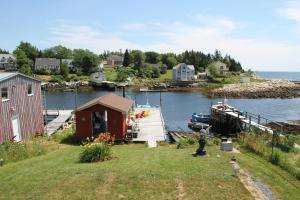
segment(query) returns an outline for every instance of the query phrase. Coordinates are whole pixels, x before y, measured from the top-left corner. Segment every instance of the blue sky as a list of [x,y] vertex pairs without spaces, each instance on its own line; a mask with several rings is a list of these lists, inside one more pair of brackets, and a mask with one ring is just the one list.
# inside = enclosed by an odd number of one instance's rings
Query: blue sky
[[216,49],[220,49],[224,54],[228,53],[240,61],[244,67],[256,70],[289,71],[300,71],[300,1],[260,0],[242,1],[238,0],[214,1],[186,0],[153,0],[149,1],[133,0],[112,0],[108,1],[94,0],[38,0],[1,0],[0,5],[1,13],[0,22],[1,26],[0,37],[0,47],[12,51],[21,40],[28,41],[42,49],[56,45],[61,44],[71,48],[86,48],[98,53],[108,50],[131,49],[152,50],[160,52],[172,52],[179,53],[185,50],[199,50],[210,54]]

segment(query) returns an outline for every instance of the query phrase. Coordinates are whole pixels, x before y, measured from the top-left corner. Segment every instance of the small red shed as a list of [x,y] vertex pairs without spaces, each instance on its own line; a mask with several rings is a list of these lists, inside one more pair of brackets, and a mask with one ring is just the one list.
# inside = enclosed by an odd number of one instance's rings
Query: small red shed
[[115,140],[123,140],[125,136],[126,130],[126,121],[130,114],[131,109],[133,105],[133,101],[119,96],[112,93],[102,96],[97,98],[90,101],[76,109],[76,132],[77,138],[81,140],[92,136],[96,136],[100,133],[108,132],[115,136]]

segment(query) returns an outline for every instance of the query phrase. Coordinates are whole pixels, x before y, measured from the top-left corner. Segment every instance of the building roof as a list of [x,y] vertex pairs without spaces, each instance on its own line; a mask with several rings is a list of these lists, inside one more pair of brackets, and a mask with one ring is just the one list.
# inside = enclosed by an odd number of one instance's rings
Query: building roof
[[60,64],[60,60],[55,58],[36,58],[35,63],[36,66],[47,66],[52,65],[59,66]]
[[108,59],[107,60],[121,61],[123,61],[123,57],[118,55],[109,55]]
[[185,63],[180,63],[176,65],[173,67],[173,69],[177,69],[183,65],[184,65],[188,66],[186,67],[192,70],[194,70],[194,65],[188,65]]
[[[0,62],[6,62],[9,60],[7,59],[11,59],[15,60],[15,58],[16,60],[15,55],[11,54],[0,54]],[[1,60],[4,58],[4,61]]]
[[13,77],[16,76],[21,76],[26,77],[33,80],[41,82],[41,81],[33,77],[25,75],[26,74],[22,74],[17,72],[1,72],[0,75],[0,82],[1,82],[8,79]]
[[130,109],[134,102],[133,101],[119,96],[114,94],[115,93],[110,93],[110,94],[96,98],[79,107],[76,111],[81,111],[89,108],[95,105],[101,105],[112,109],[120,112],[127,113]]

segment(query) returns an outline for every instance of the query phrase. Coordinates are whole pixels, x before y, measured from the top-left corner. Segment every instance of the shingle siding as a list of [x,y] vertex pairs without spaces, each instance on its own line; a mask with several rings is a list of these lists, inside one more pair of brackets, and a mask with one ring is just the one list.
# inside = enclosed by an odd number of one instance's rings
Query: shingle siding
[[[0,95],[0,142],[2,142],[10,139],[13,137],[12,122],[12,117],[18,115],[19,118],[21,137],[22,140],[30,139],[32,137],[37,133],[43,133],[43,108],[42,101],[41,86],[40,82],[21,75],[16,75],[0,82],[0,88],[4,87],[8,87],[8,96],[9,100],[3,102]],[[33,85],[32,86],[33,95],[27,95],[27,89],[29,84]]]

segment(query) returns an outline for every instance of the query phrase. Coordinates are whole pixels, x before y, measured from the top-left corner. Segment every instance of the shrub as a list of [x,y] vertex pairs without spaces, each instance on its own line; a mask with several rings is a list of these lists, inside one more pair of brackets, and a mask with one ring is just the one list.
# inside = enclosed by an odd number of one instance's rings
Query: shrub
[[64,77],[61,75],[53,75],[51,78],[50,82],[52,82],[63,83],[64,81]]
[[177,149],[183,149],[189,147],[190,145],[194,145],[198,143],[196,142],[198,142],[196,138],[192,137],[187,137],[187,138],[180,140],[177,145]]
[[82,149],[82,151],[79,156],[80,162],[93,162],[104,161],[111,158],[112,153],[111,151],[111,147],[114,142],[114,137],[113,137],[108,133],[101,134],[101,132],[97,138],[90,138],[92,139],[87,138],[87,140],[83,142]]
[[269,159],[270,162],[276,165],[280,165],[279,164],[281,160],[281,156],[278,150],[275,149],[273,153],[274,154],[270,154]]
[[26,159],[32,157],[41,155],[45,153],[46,149],[44,145],[43,145],[41,141],[34,139],[35,140],[25,142],[21,142],[7,141],[1,144],[0,145],[0,158],[2,165],[9,162],[14,162]]

